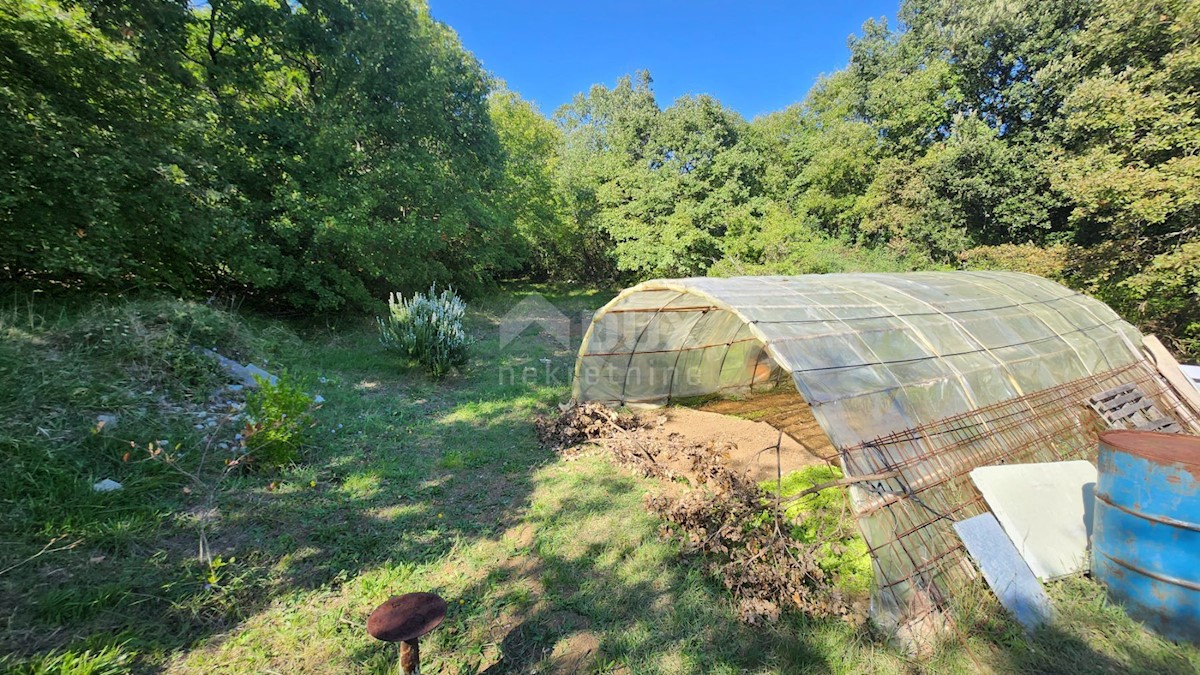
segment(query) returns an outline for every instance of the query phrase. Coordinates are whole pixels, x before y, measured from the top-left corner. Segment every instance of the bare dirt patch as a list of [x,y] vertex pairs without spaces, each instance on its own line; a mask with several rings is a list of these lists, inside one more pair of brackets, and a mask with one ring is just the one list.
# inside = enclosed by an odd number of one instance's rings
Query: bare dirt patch
[[756,395],[742,400],[718,399],[699,406],[699,410],[709,413],[717,413],[724,416],[733,416],[766,424],[783,433],[808,453],[824,460],[836,459],[837,453],[825,432],[817,422],[808,403],[793,389]]
[[549,672],[558,673],[579,673],[588,672],[593,664],[604,660],[599,639],[592,631],[581,631],[568,636],[558,641],[554,647],[547,665]]
[[[779,442],[778,465],[784,475],[810,465],[826,463],[813,449],[821,449],[815,445],[805,446],[786,433],[781,436],[780,430],[765,422],[747,420],[713,411],[676,407],[659,411],[665,419],[660,426],[661,433],[676,434],[686,443],[705,443],[713,441],[729,445],[728,465],[731,470],[756,482],[777,478],[777,462],[774,447]],[[830,443],[818,425],[816,430],[827,447]]]

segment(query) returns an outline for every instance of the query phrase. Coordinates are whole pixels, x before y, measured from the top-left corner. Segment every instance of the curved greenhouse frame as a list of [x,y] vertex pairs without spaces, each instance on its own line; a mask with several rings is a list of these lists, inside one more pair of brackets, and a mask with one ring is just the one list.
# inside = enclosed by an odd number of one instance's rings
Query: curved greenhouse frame
[[753,393],[792,381],[833,443],[847,477],[894,473],[895,477],[852,487],[851,497],[875,564],[877,585],[873,610],[877,619],[915,638],[941,616],[956,579],[975,575],[948,524],[985,510],[966,474],[975,466],[1014,461],[1047,461],[1093,455],[1097,418],[1086,413],[1085,398],[1130,382],[1167,418],[1196,431],[1195,418],[1142,354],[1142,335],[1103,303],[1042,278],[1013,272],[921,272],[900,274],[854,274],[653,280],[628,288],[596,313],[581,345],[574,377],[574,398],[631,406],[652,406],[718,393]]

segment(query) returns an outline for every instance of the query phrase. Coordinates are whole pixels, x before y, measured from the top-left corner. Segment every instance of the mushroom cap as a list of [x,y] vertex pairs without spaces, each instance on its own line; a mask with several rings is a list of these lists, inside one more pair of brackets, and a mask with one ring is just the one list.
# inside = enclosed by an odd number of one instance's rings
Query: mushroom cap
[[367,620],[367,630],[370,635],[380,640],[389,642],[410,641],[421,637],[433,630],[444,620],[448,604],[436,594],[427,592],[416,592],[393,597],[387,600],[373,611]]

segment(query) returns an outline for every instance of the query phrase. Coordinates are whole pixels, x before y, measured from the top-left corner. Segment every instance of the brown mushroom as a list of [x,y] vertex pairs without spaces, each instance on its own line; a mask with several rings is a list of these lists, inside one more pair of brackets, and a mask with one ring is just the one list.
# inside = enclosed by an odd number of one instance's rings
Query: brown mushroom
[[445,618],[447,603],[435,593],[419,592],[392,597],[374,610],[367,620],[367,632],[378,640],[399,643],[400,675],[420,675],[419,639],[437,627]]

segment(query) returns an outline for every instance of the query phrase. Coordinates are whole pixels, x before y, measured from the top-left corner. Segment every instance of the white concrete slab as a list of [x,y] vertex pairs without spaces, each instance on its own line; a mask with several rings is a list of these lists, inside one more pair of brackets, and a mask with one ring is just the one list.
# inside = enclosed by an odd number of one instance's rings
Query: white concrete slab
[[983,496],[998,521],[1032,571],[1040,580],[1045,581],[1087,570],[1087,552],[1091,534],[1096,468],[1086,460],[1077,461],[980,467],[970,472],[970,477]]

